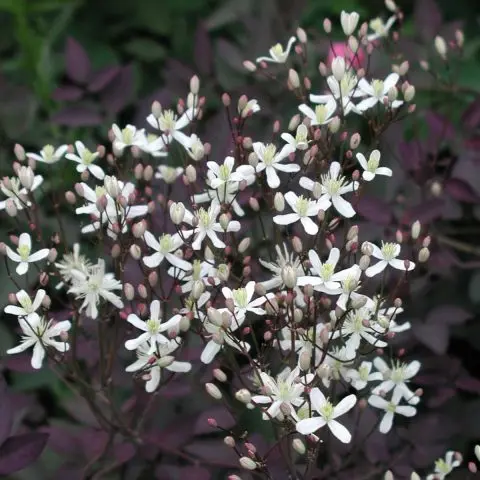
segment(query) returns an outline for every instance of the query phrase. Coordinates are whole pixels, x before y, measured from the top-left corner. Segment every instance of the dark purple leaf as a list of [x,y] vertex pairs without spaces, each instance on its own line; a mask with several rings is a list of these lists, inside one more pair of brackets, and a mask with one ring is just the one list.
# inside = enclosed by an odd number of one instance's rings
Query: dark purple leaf
[[8,475],[27,467],[37,459],[42,452],[48,439],[48,433],[29,433],[13,436],[7,439],[0,448],[0,475]]
[[58,101],[75,101],[80,100],[83,96],[84,91],[80,88],[75,86],[63,86],[54,90],[52,95],[53,100]]
[[378,198],[366,195],[362,195],[357,202],[353,202],[357,213],[361,215],[366,219],[381,225],[388,225],[391,223],[392,215],[392,210],[389,204]]
[[0,374],[0,440],[0,445],[3,443],[10,433],[11,431],[13,420],[13,412],[12,403],[7,390],[7,385],[4,379],[3,375]]
[[127,462],[132,459],[135,454],[135,450],[134,446],[130,443],[123,443],[115,446],[114,449],[114,455],[117,461],[122,464]]
[[70,36],[66,41],[65,56],[66,72],[68,76],[72,81],[80,83],[85,83],[89,77],[91,68],[90,61],[86,52],[82,46],[77,41]]
[[442,23],[442,14],[435,0],[418,0],[415,2],[414,17],[414,22],[417,30],[424,41],[431,41],[439,31]]
[[188,84],[189,80],[193,76],[194,72],[191,68],[179,61],[174,59],[170,59],[166,61],[164,74],[164,78],[166,78],[169,87],[176,85],[178,90],[178,87],[183,88],[183,84]]
[[466,182],[457,178],[450,178],[445,182],[444,187],[444,191],[450,195],[455,200],[467,203],[480,203],[480,198],[475,192],[471,186]]
[[410,142],[404,142],[400,143],[399,148],[400,153],[401,157],[401,164],[406,170],[411,171],[419,170],[425,161],[425,153],[423,147],[421,143],[416,141]]
[[185,449],[188,453],[195,455],[208,462],[216,462],[219,466],[222,465],[228,467],[238,467],[238,457],[232,449],[228,447],[220,440],[203,440],[194,442],[186,446]]
[[109,88],[103,91],[101,97],[101,102],[102,104],[109,114],[115,115],[120,111],[131,101],[134,91],[133,67],[130,64],[129,66],[123,67],[120,72],[109,85]]
[[229,430],[235,426],[235,420],[230,413],[224,406],[220,406],[205,411],[201,413],[196,422],[194,432],[195,435],[207,434],[212,433],[212,427],[208,424],[208,419],[211,418],[215,419],[219,426],[224,429]]
[[429,131],[429,141],[428,143],[432,152],[438,149],[438,144],[443,141],[452,139],[455,134],[455,130],[449,118],[438,113],[432,111],[428,111],[425,116]]
[[92,75],[92,77],[87,87],[90,92],[95,93],[99,92],[108,86],[115,78],[121,71],[121,67],[117,66],[107,66]]
[[408,224],[417,220],[424,224],[429,223],[438,218],[442,216],[444,209],[444,201],[441,199],[433,199],[421,203],[410,209],[405,213],[404,218]]
[[212,47],[209,35],[203,23],[200,21],[195,32],[194,45],[194,54],[195,64],[197,67],[200,74],[205,75],[209,75],[212,70],[212,63],[213,59],[212,55]]
[[475,129],[480,123],[480,97],[477,97],[467,108],[462,115],[462,122],[464,126],[470,129]]
[[57,124],[71,127],[90,126],[95,126],[102,123],[103,119],[98,110],[95,106],[79,105],[75,106],[65,107],[51,117],[51,121]]
[[426,319],[426,323],[430,324],[441,325],[460,325],[473,316],[473,314],[466,310],[461,307],[453,305],[445,305],[436,307],[429,312]]
[[6,358],[3,362],[6,368],[13,371],[17,372],[26,373],[31,373],[35,371],[31,365],[31,356],[26,354],[22,354],[20,355],[10,356]]
[[78,455],[79,451],[81,451],[81,445],[78,439],[80,433],[80,429],[70,429],[66,427],[51,425],[53,426],[43,427],[41,431],[49,434],[48,447],[59,454],[67,457],[73,454]]
[[436,393],[436,394],[429,398],[427,402],[428,407],[433,408],[437,408],[456,395],[457,393],[456,388],[446,387],[444,388],[440,388]]
[[178,479],[211,480],[212,476],[208,469],[200,466],[187,466],[183,467],[174,465],[165,465],[161,464],[163,465],[158,465],[155,471],[155,480]]
[[431,349],[435,354],[440,355],[445,354],[448,348],[449,336],[449,331],[448,327],[443,325],[421,324],[416,323],[412,327],[413,333],[419,341]]
[[458,389],[469,392],[473,393],[480,394],[480,380],[477,379],[467,374],[463,374],[455,381],[455,385]]

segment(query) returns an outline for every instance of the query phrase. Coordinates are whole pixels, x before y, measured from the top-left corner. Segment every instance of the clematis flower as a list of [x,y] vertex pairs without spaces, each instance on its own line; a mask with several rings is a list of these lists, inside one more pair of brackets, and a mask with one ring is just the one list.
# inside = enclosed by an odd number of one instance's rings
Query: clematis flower
[[373,366],[372,362],[363,361],[357,369],[350,369],[347,373],[347,377],[353,387],[357,390],[361,390],[365,388],[369,382],[381,380],[384,378],[380,372],[371,372]]
[[287,59],[291,49],[293,45],[296,40],[296,36],[292,36],[289,40],[286,49],[284,50],[282,44],[278,43],[269,49],[269,57],[265,56],[257,58],[256,61],[258,63],[263,61],[273,63],[285,63]]
[[174,316],[163,324],[160,315],[160,303],[158,300],[154,300],[150,306],[150,316],[148,320],[144,321],[134,314],[130,314],[127,318],[128,322],[143,332],[141,335],[134,339],[128,340],[124,343],[127,350],[134,350],[138,348],[144,343],[149,342],[150,346],[148,353],[151,354],[156,351],[157,345],[168,343],[168,339],[161,333],[167,331],[171,328],[176,328],[181,320],[182,316],[178,314]]
[[97,158],[99,156],[99,152],[92,152],[88,149],[85,146],[82,142],[76,140],[75,147],[78,154],[68,153],[66,154],[66,158],[75,162],[78,163],[76,169],[79,173],[83,173],[87,170],[95,177],[100,180],[104,180],[105,174],[102,168],[97,165],[93,163]]
[[260,142],[255,142],[253,145],[253,149],[257,156],[259,161],[256,167],[256,172],[260,172],[264,170],[266,175],[267,183],[270,188],[277,188],[281,185],[276,170],[290,173],[294,173],[300,171],[300,166],[296,164],[290,163],[280,163],[287,158],[294,150],[291,145],[287,144],[277,153],[276,145],[270,144],[266,145]]
[[378,39],[382,38],[387,37],[391,28],[397,19],[396,15],[391,15],[385,24],[380,17],[371,20],[369,24],[370,29],[373,30],[373,33],[367,35],[367,39],[369,42],[373,42]]
[[[396,85],[399,79],[399,75],[396,73],[392,73],[384,80],[375,79],[370,83],[362,77],[358,84],[359,90],[364,93],[367,97],[356,105],[356,109],[361,112],[363,112],[373,107],[379,103],[383,105],[383,99],[387,96],[390,89]],[[389,104],[393,108],[397,108],[403,104],[403,101],[395,100]]]
[[362,177],[365,181],[372,181],[376,175],[392,176],[392,169],[385,167],[379,167],[381,153],[378,149],[371,151],[368,162],[362,153],[357,153],[356,157],[358,161],[364,170]]
[[445,459],[441,458],[435,461],[435,468],[434,473],[430,474],[426,477],[426,480],[444,480],[453,470],[461,464],[460,455],[453,451],[448,451],[445,456]]
[[310,121],[310,125],[315,126],[320,125],[324,125],[330,123],[333,119],[333,114],[335,113],[337,106],[336,102],[333,98],[329,97],[325,103],[316,106],[314,110],[306,104],[301,104],[298,108]]
[[146,231],[144,235],[145,243],[156,252],[151,255],[143,257],[143,261],[146,266],[150,268],[156,268],[166,259],[170,264],[184,271],[188,271],[192,268],[192,264],[175,255],[175,253],[184,243],[179,234],[169,235],[171,234],[163,234],[158,240],[151,232]]
[[228,184],[234,182],[249,181],[251,184],[254,180],[254,174],[255,172],[253,167],[249,165],[241,165],[234,171],[235,158],[227,156],[222,165],[218,165],[216,162],[208,161],[207,164],[208,172],[207,170],[208,184],[213,189],[224,189],[225,184]]
[[295,138],[289,133],[282,133],[280,137],[292,147],[292,151],[298,150],[302,151],[308,149],[308,128],[303,123],[297,126]]
[[117,124],[112,124],[112,130],[114,137],[113,143],[113,147],[121,152],[127,147],[136,145],[141,147],[146,143],[146,139],[144,129],[138,130],[135,126],[128,124],[124,129],[120,129]]
[[255,290],[255,281],[250,281],[245,286],[233,290],[227,287],[222,287],[222,293],[225,299],[232,299],[234,304],[234,316],[239,321],[243,321],[248,311],[257,315],[263,315],[266,313],[264,309],[260,308],[269,298],[273,298],[274,294],[268,294],[259,298],[252,300]]
[[34,369],[40,369],[46,352],[46,348],[51,347],[55,348],[58,352],[65,353],[70,348],[67,342],[54,340],[58,336],[63,332],[67,332],[71,327],[71,322],[67,320],[56,323],[51,320],[47,322],[44,318],[39,315],[35,315],[28,318],[19,318],[19,324],[22,330],[23,337],[21,343],[16,347],[7,350],[6,354],[15,354],[20,353],[33,346],[33,351],[31,364]]
[[32,153],[26,153],[27,157],[33,160],[49,164],[53,164],[57,162],[62,159],[62,158],[69,148],[68,145],[61,145],[60,147],[56,148],[51,145],[47,145],[42,148],[40,154]]
[[381,249],[372,243],[366,242],[372,249],[372,256],[380,261],[374,265],[367,268],[365,273],[368,277],[372,277],[382,272],[388,265],[396,269],[404,271],[411,271],[416,267],[414,262],[401,260],[397,258],[401,250],[401,246],[396,243],[386,243],[382,242],[382,247]]
[[158,172],[155,174],[155,178],[163,180],[166,184],[172,184],[183,174],[184,170],[182,167],[176,167],[176,168],[165,165],[159,165],[157,168]]
[[6,246],[6,253],[8,257],[11,260],[18,263],[16,270],[17,275],[24,275],[29,270],[29,264],[45,259],[49,253],[49,249],[42,249],[34,253],[31,253],[32,246],[31,241],[31,236],[27,233],[22,233],[19,237],[19,241],[16,253],[8,246]]
[[313,388],[310,393],[310,400],[312,408],[321,416],[304,419],[299,421],[296,426],[297,431],[304,435],[308,435],[327,425],[332,434],[343,443],[349,443],[351,440],[351,434],[344,426],[339,423],[336,419],[353,408],[357,400],[356,396],[352,394],[344,398],[335,407],[327,400],[319,388]]
[[294,213],[273,216],[274,223],[281,225],[288,225],[300,221],[305,231],[309,235],[316,235],[318,231],[318,226],[310,217],[316,216],[320,210],[326,210],[330,204],[327,199],[321,199],[317,201],[310,200],[302,196],[298,196],[292,191],[286,193],[284,198],[294,212]]
[[15,315],[18,317],[25,318],[28,322],[33,321],[33,319],[39,315],[35,312],[39,309],[46,294],[45,290],[39,289],[36,293],[33,302],[32,301],[29,294],[24,290],[19,291],[15,295],[20,306],[16,305],[9,305],[5,307],[4,312],[13,315]]
[[190,144],[190,139],[186,134],[181,131],[183,129],[191,123],[198,113],[198,109],[188,108],[179,118],[173,110],[163,110],[157,117],[152,113],[147,118],[147,122],[154,128],[161,131],[166,137],[166,144],[170,143],[174,139],[184,147],[187,148]]
[[394,417],[396,414],[408,417],[414,417],[417,411],[416,408],[410,405],[401,406],[399,404],[402,398],[402,394],[398,391],[394,391],[391,400],[389,401],[382,397],[374,394],[369,396],[368,400],[368,404],[374,407],[386,411],[379,425],[379,431],[383,434],[388,433],[392,428]]

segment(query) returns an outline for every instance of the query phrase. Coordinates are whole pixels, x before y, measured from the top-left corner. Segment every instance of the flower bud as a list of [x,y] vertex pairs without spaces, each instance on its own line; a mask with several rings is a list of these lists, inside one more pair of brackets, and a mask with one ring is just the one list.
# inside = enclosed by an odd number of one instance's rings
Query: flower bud
[[197,179],[197,175],[195,167],[192,165],[188,165],[186,169],[185,170],[185,175],[189,183],[195,183],[196,179]]
[[394,1],[395,0],[385,0],[385,6],[387,9],[393,13],[394,13],[397,11],[397,7]]
[[18,170],[17,174],[22,185],[24,187],[28,190],[31,190],[32,187],[34,182],[34,178],[35,176],[33,171],[31,167],[27,166],[23,166]]
[[247,60],[248,61],[244,61],[243,64],[244,68],[250,72],[255,72],[257,69],[256,65],[251,61]]
[[352,150],[356,149],[359,145],[361,141],[361,137],[359,133],[355,133],[351,136],[350,141],[350,147]]
[[213,376],[219,381],[223,383],[227,381],[228,377],[227,376],[221,369],[217,368],[215,368],[212,373],[213,373]]
[[446,59],[447,51],[447,45],[443,37],[440,36],[436,36],[434,40],[434,45],[437,52],[441,58],[445,60]]
[[197,95],[199,91],[200,81],[199,82],[199,77],[196,75],[194,75],[190,80],[190,92],[195,95]]
[[185,215],[185,206],[180,202],[177,203],[173,202],[170,206],[169,211],[172,222],[176,225],[178,225],[182,223]]
[[219,223],[221,227],[226,232],[230,223],[230,215],[226,213],[224,213],[220,215],[219,219]]
[[310,369],[311,361],[311,353],[307,350],[305,350],[300,354],[299,359],[299,366],[302,371],[307,371]]
[[404,94],[404,98],[406,102],[408,102],[412,101],[415,96],[415,87],[412,85],[410,85],[405,89]]
[[[224,441],[225,445],[226,445],[231,448],[234,448],[236,444],[235,439],[231,436],[226,436],[223,441]],[[239,478],[238,476],[239,480],[241,480],[240,477]],[[230,480],[230,476],[229,479]]]
[[[348,46],[352,53],[355,54],[357,51],[359,47],[359,43],[356,37],[352,36],[351,35],[348,39]],[[361,55],[358,56],[361,57]],[[361,53],[363,52],[358,52]]]
[[58,253],[56,249],[55,248],[51,248],[49,252],[47,257],[47,261],[50,263],[53,263],[57,259]]
[[213,398],[217,400],[221,400],[223,396],[220,390],[215,384],[211,383],[205,383],[205,388],[208,394]]
[[361,270],[363,271],[367,269],[369,267],[370,263],[370,256],[366,255],[362,255],[362,256],[360,259],[358,264]]
[[17,215],[18,211],[17,207],[14,200],[12,198],[8,198],[5,203],[5,209],[8,215],[13,218],[14,217]]
[[297,254],[302,252],[303,250],[303,246],[302,242],[300,238],[296,236],[294,236],[292,240],[292,245],[293,249]]
[[144,234],[146,230],[146,222],[142,221],[135,223],[132,227],[132,233],[135,238],[141,238]]
[[257,464],[255,461],[248,457],[244,456],[245,457],[240,457],[239,462],[242,468],[246,469],[247,470],[254,470],[257,468]]
[[480,462],[480,445],[475,445],[474,449],[474,453],[478,461]]
[[387,91],[388,102],[392,103],[393,102],[397,99],[398,95],[398,89],[394,86],[393,86]]
[[288,80],[290,84],[293,89],[298,89],[300,86],[300,81],[299,76],[296,70],[292,69],[289,69],[288,76]]
[[394,480],[394,476],[392,472],[389,469],[387,472],[385,472],[384,476],[384,480]]
[[297,438],[295,438],[292,442],[292,447],[298,454],[303,455],[304,455],[306,451],[306,447],[304,443],[301,439]]
[[251,241],[250,237],[245,237],[247,238],[242,239],[238,246],[238,251],[239,253],[243,253],[249,248]]
[[246,404],[250,403],[251,401],[251,395],[249,391],[246,389],[245,388],[238,390],[235,394],[235,398],[240,402]]
[[459,48],[462,48],[464,44],[464,35],[463,31],[459,30],[456,30],[455,32],[455,36],[456,42]]
[[342,28],[345,35],[348,36],[352,35],[356,28],[359,20],[359,14],[356,12],[348,13],[342,10],[340,18]]
[[307,43],[307,35],[304,29],[300,27],[298,27],[296,31],[296,35],[299,42],[305,44]]
[[249,205],[251,209],[255,212],[257,212],[260,210],[260,206],[258,200],[254,197],[250,197],[249,200]]
[[334,117],[333,117],[331,121],[328,125],[328,127],[332,134],[333,133],[337,133],[340,127],[341,123],[340,117],[336,116]]
[[139,260],[141,258],[142,254],[141,248],[137,245],[136,244],[132,244],[129,250],[130,254],[135,260]]
[[411,477],[410,475],[410,480],[421,480],[421,478],[416,472],[412,472]]
[[296,286],[297,282],[297,274],[295,269],[291,264],[287,264],[282,268],[281,273],[281,278],[285,285],[288,289],[292,289]]
[[157,359],[156,363],[160,368],[164,368],[169,366],[175,361],[175,357],[170,355],[166,355],[168,356],[164,356]]
[[251,152],[248,157],[248,161],[249,165],[255,168],[257,167],[258,163],[258,157],[255,152]]
[[24,161],[26,158],[25,150],[24,150],[23,146],[17,143],[14,147],[14,153],[18,161]]
[[428,248],[424,247],[422,248],[421,248],[418,254],[418,261],[421,263],[426,263],[428,260],[430,256],[430,252]]
[[331,65],[332,73],[336,80],[339,82],[342,80],[345,75],[345,70],[346,68],[345,61],[344,57],[338,56],[333,59],[333,60]]
[[300,323],[303,319],[303,311],[299,308],[295,308],[294,310],[293,321],[296,323]]
[[283,194],[281,192],[277,192],[274,197],[274,207],[277,212],[283,212],[285,208],[285,202]]
[[132,301],[134,299],[135,293],[134,287],[129,283],[125,283],[123,287],[124,294],[126,298],[128,301]]
[[412,224],[411,231],[411,238],[414,240],[418,239],[419,236],[421,232],[421,225],[419,221],[417,220]]
[[220,281],[224,282],[228,281],[228,280],[230,273],[230,269],[228,265],[226,264],[220,264],[217,269],[217,275],[220,280]]
[[288,125],[288,129],[289,131],[293,131],[297,129],[298,125],[299,125],[301,120],[301,117],[298,113],[291,118],[289,123]]
[[327,18],[325,18],[323,22],[323,26],[325,33],[330,34],[332,29],[332,25],[330,20]]
[[192,290],[192,297],[196,300],[198,300],[205,290],[205,285],[203,281],[199,280],[195,280],[193,283]]

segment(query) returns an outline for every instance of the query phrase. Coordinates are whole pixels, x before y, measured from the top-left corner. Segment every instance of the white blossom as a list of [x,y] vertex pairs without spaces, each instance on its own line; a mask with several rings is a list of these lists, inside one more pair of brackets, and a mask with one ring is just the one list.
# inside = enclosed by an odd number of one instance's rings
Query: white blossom
[[[361,112],[363,112],[373,107],[379,103],[383,104],[383,99],[387,96],[390,89],[396,85],[399,79],[399,75],[396,73],[390,73],[385,80],[374,79],[370,83],[363,78],[359,80],[358,86],[361,92],[368,96],[356,105],[356,109]],[[403,104],[403,101],[395,100],[391,104],[391,108],[397,108]]]
[[18,317],[25,318],[29,322],[34,318],[38,316],[37,311],[39,309],[46,294],[45,290],[39,289],[36,293],[33,301],[28,293],[24,290],[19,291],[15,295],[19,305],[9,305],[5,307],[4,312],[13,315],[15,315]]
[[282,133],[281,137],[292,149],[292,151],[297,150],[302,151],[308,149],[308,129],[304,123],[297,126],[295,137],[289,133]]
[[128,124],[124,129],[120,129],[117,124],[112,124],[112,130],[114,137],[113,143],[113,147],[117,150],[121,152],[127,147],[132,146],[142,146],[146,143],[146,139],[144,129],[138,130],[135,126]]
[[66,154],[66,158],[75,162],[78,163],[76,169],[79,173],[83,173],[87,170],[95,177],[100,180],[103,180],[105,176],[103,169],[97,165],[93,163],[97,158],[99,156],[99,152],[92,152],[80,141],[75,141],[75,147],[78,154],[68,153]]
[[301,112],[310,120],[310,125],[315,126],[320,125],[324,125],[330,123],[333,119],[333,114],[335,113],[337,106],[336,101],[331,97],[323,104],[319,104],[313,109],[306,104],[302,104],[298,107]]
[[427,475],[426,480],[444,480],[453,470],[461,464],[461,460],[457,457],[456,452],[452,451],[448,451],[445,456],[445,459],[441,458],[435,461],[435,468],[434,473]]
[[163,110],[159,116],[157,117],[151,114],[147,117],[147,122],[154,128],[161,131],[166,137],[166,144],[171,143],[172,139],[174,139],[184,147],[189,145],[189,137],[184,133],[180,131],[190,124],[198,113],[198,109],[188,108],[179,119],[173,110]]
[[259,315],[263,315],[266,313],[264,309],[259,307],[269,299],[273,297],[273,294],[268,294],[262,297],[252,300],[255,290],[255,281],[250,281],[245,286],[233,290],[227,287],[222,287],[222,293],[225,299],[232,299],[234,304],[234,315],[237,321],[243,321],[247,313],[250,312]]
[[150,268],[156,268],[166,259],[170,264],[182,270],[189,271],[192,267],[191,263],[188,262],[179,257],[176,253],[183,244],[183,241],[179,234],[163,234],[158,240],[151,232],[146,231],[144,235],[145,243],[156,252],[151,255],[143,257],[143,261],[146,266]]
[[23,275],[27,273],[30,263],[34,263],[44,259],[49,255],[49,248],[39,250],[35,253],[31,253],[32,247],[31,238],[28,233],[22,233],[19,237],[18,246],[15,253],[9,246],[6,246],[6,253],[9,259],[19,264],[18,265],[15,272],[19,275]]
[[372,243],[366,242],[372,249],[372,256],[380,261],[366,269],[365,273],[369,278],[379,274],[388,266],[390,266],[396,269],[404,271],[412,271],[415,267],[415,263],[409,261],[401,260],[397,258],[401,250],[400,244],[394,243],[384,243],[383,241],[381,249]]
[[381,154],[379,150],[375,149],[370,154],[368,161],[362,153],[357,153],[356,157],[358,161],[364,170],[362,174],[362,178],[366,181],[372,181],[376,175],[381,175],[391,177],[392,175],[392,169],[385,167],[379,167],[380,159]]
[[40,162],[49,164],[53,164],[61,160],[64,155],[68,150],[68,145],[61,145],[60,147],[56,148],[51,145],[47,145],[42,148],[40,154],[32,153],[26,153],[27,157]]
[[263,61],[267,62],[276,63],[284,63],[286,62],[291,49],[293,45],[296,40],[296,36],[292,36],[288,42],[285,51],[283,47],[280,43],[278,43],[269,49],[269,57],[265,56],[257,58],[256,61],[258,63]]

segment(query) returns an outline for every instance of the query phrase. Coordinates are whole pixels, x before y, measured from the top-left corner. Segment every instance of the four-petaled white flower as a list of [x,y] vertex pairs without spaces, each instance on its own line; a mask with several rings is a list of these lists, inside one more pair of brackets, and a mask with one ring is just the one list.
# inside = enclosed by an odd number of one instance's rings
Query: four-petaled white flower
[[362,153],[357,153],[356,157],[358,161],[364,170],[362,177],[364,180],[369,182],[373,180],[376,175],[392,176],[392,169],[385,167],[379,167],[381,154],[379,150],[375,149],[371,153],[369,157],[368,162]]
[[284,50],[282,44],[278,43],[269,49],[269,57],[265,56],[257,58],[256,61],[258,63],[263,61],[267,62],[276,63],[285,63],[287,59],[290,52],[291,48],[296,40],[296,36],[292,36],[289,40],[286,49]]
[[363,361],[357,369],[350,369],[347,373],[347,377],[353,387],[357,390],[361,390],[365,388],[369,382],[383,380],[383,375],[379,372],[371,372],[373,364],[367,361]]
[[75,147],[78,154],[68,153],[66,154],[66,158],[75,162],[78,163],[76,169],[79,173],[83,173],[87,170],[95,177],[100,180],[103,180],[105,176],[103,169],[97,165],[93,163],[97,158],[99,156],[99,152],[92,152],[80,141],[75,141]]
[[280,180],[277,174],[276,170],[290,173],[294,173],[300,171],[300,166],[296,164],[280,163],[285,159],[294,151],[291,145],[287,144],[277,153],[276,145],[270,144],[266,145],[260,142],[255,142],[253,145],[253,149],[257,156],[259,161],[256,167],[256,172],[260,172],[264,170],[267,178],[267,183],[270,188],[278,188],[280,185]]
[[343,443],[349,443],[351,440],[351,434],[344,426],[339,423],[336,419],[353,408],[357,400],[356,396],[352,394],[344,398],[335,406],[327,400],[319,388],[313,388],[310,392],[310,400],[312,407],[320,416],[316,417],[308,418],[299,421],[296,426],[297,431],[304,435],[312,434],[322,427],[327,425],[333,435]]
[[[383,103],[383,99],[387,96],[390,89],[395,86],[399,79],[399,75],[396,73],[392,73],[384,80],[374,79],[370,83],[362,77],[358,84],[359,90],[368,97],[364,99],[356,105],[356,109],[361,112],[363,112],[371,108],[379,103]],[[399,100],[395,100],[390,104],[392,108],[397,108],[404,103]]]
[[121,152],[127,147],[136,145],[137,146],[142,146],[146,143],[146,139],[145,134],[143,129],[138,130],[135,126],[128,124],[125,128],[121,129],[115,124],[112,125],[112,130],[114,137],[113,143],[113,147]]
[[414,417],[417,411],[416,408],[410,405],[399,405],[403,395],[397,390],[393,392],[391,400],[389,401],[382,397],[374,394],[369,396],[368,401],[369,405],[385,411],[385,413],[379,425],[379,431],[384,434],[388,433],[390,431],[393,424],[394,415],[396,414],[408,417]]
[[298,150],[302,151],[308,149],[308,129],[305,124],[301,123],[297,128],[295,137],[289,133],[282,133],[280,137],[292,147],[292,151],[294,150]]
[[184,147],[188,147],[190,144],[190,138],[184,133],[181,130],[191,123],[197,114],[199,109],[188,108],[179,119],[177,115],[173,110],[164,110],[157,116],[150,114],[147,118],[147,122],[154,128],[161,131],[166,137],[166,143],[171,143],[172,139],[174,139]]
[[380,38],[386,37],[396,20],[396,15],[392,15],[385,24],[380,17],[375,18],[370,21],[369,26],[372,29],[374,33],[368,34],[367,39],[370,43]]
[[124,343],[127,350],[134,350],[138,348],[146,342],[150,342],[150,347],[147,353],[151,354],[156,351],[157,345],[168,343],[168,338],[161,333],[177,327],[182,317],[179,313],[163,324],[160,315],[160,303],[158,300],[154,300],[150,306],[150,315],[149,319],[145,321],[141,320],[138,316],[132,313],[127,317],[127,321],[140,330],[144,331],[141,335],[134,339],[128,340]]
[[169,235],[171,234],[163,234],[158,240],[151,232],[147,231],[144,233],[145,243],[156,252],[151,255],[143,257],[143,261],[146,266],[150,268],[156,268],[166,259],[170,264],[185,271],[189,271],[192,267],[191,263],[184,260],[174,253],[184,244],[179,234]]
[[98,316],[98,307],[101,297],[119,309],[123,308],[123,303],[119,296],[113,293],[113,290],[122,290],[122,283],[115,279],[113,273],[105,273],[105,260],[99,259],[97,264],[88,267],[87,272],[72,270],[72,285],[68,292],[74,294],[77,299],[84,299],[79,311],[86,310],[86,315],[95,320]]
[[[227,156],[222,165],[219,165],[215,162],[211,161],[207,162],[208,171],[207,174],[209,186],[213,189],[224,189],[226,184],[234,182],[240,182],[254,176],[255,171],[251,165],[240,165],[234,172],[234,166],[235,160],[232,156]],[[250,183],[255,179],[251,178]]]
[[47,347],[52,347],[62,353],[68,352],[69,346],[67,342],[55,340],[61,333],[66,332],[71,328],[71,322],[67,320],[56,323],[51,320],[47,322],[43,317],[37,315],[27,318],[19,318],[19,324],[23,334],[21,343],[16,347],[7,350],[6,354],[15,354],[20,353],[33,346],[33,351],[31,364],[34,369],[40,369],[44,359]]
[[326,102],[327,103],[316,105],[315,110],[305,104],[301,104],[298,108],[310,121],[310,125],[315,126],[320,125],[324,125],[330,123],[333,119],[333,114],[335,113],[337,106],[336,102],[333,98],[329,97]]
[[39,308],[46,294],[45,290],[39,289],[36,293],[33,303],[30,296],[25,290],[18,291],[15,295],[20,306],[16,305],[9,305],[5,307],[4,312],[13,315],[15,315],[18,317],[25,318],[29,323],[33,318],[39,316],[36,312]]
[[316,216],[320,210],[326,210],[330,203],[324,199],[316,201],[311,200],[303,196],[298,196],[293,192],[290,191],[286,193],[284,198],[294,212],[289,214],[277,215],[273,217],[274,223],[281,225],[288,225],[300,221],[305,231],[309,235],[316,235],[318,231],[319,227],[310,217]]
[[389,265],[396,269],[404,271],[412,271],[415,267],[415,263],[408,260],[401,260],[397,258],[401,251],[401,247],[399,244],[390,242],[386,243],[382,242],[382,247],[381,249],[372,243],[366,242],[372,249],[372,256],[380,261],[379,262],[367,268],[365,273],[368,277],[372,277],[382,272]]
[[461,464],[461,460],[458,457],[455,451],[448,451],[445,456],[445,459],[441,458],[435,461],[435,468],[434,473],[430,474],[426,477],[426,480],[444,480],[453,470]]
[[22,233],[19,237],[17,251],[15,252],[8,246],[6,246],[6,252],[8,257],[13,261],[19,263],[16,269],[17,275],[24,275],[29,270],[29,263],[33,263],[45,259],[49,253],[49,249],[41,249],[34,253],[31,253],[32,247],[30,234],[26,233]]
[[73,245],[73,249],[72,253],[68,253],[63,256],[61,261],[54,264],[58,269],[63,281],[58,284],[56,288],[59,289],[64,285],[64,282],[69,283],[72,281],[73,276],[72,271],[80,271],[87,275],[88,269],[91,265],[91,262],[85,256],[80,254],[80,244],[76,243]]
[[[245,286],[233,290],[227,287],[222,287],[222,293],[225,299],[232,299],[234,304],[234,314],[237,321],[243,321],[248,311],[257,315],[263,315],[266,313],[264,309],[259,307],[262,305],[269,299],[273,297],[273,294],[268,294],[259,298],[252,300],[255,290],[255,281],[250,281]],[[233,320],[234,324],[235,320]]]
[[159,165],[157,168],[158,172],[155,174],[155,178],[163,180],[166,184],[172,184],[183,174],[184,170],[182,167],[173,167],[165,165]]
[[47,145],[42,148],[40,154],[32,153],[26,153],[27,157],[36,161],[49,164],[53,164],[57,162],[62,159],[62,158],[69,148],[68,145],[62,145],[56,149],[51,145]]

